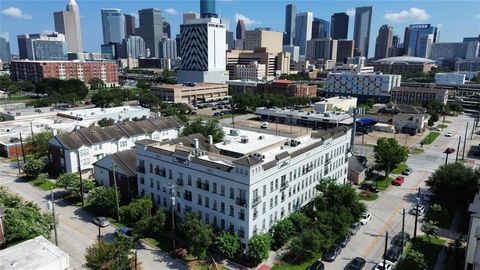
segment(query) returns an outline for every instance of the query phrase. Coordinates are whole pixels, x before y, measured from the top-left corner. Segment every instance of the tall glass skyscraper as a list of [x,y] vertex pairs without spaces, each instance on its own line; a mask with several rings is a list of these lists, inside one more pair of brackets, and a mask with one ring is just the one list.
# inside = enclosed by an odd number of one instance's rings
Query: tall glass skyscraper
[[303,13],[300,13],[296,15],[295,27],[295,32],[294,45],[299,46],[300,56],[304,56],[306,55],[306,51],[307,41],[311,39],[312,31],[313,13],[311,12],[307,12]]
[[122,41],[126,36],[125,32],[125,28],[126,28],[124,15],[120,9],[102,9],[101,12],[102,21],[103,39],[103,44],[114,43],[122,43]]
[[161,13],[161,9],[151,8],[139,10],[139,27],[140,32],[139,34],[144,40],[146,49],[150,50],[150,56],[157,58],[159,57],[159,44],[160,40],[164,37],[163,28],[163,23],[164,19]]
[[4,63],[9,63],[11,60],[11,55],[9,39],[9,34],[5,32],[6,33],[1,33],[0,31],[0,60]]
[[331,31],[330,31],[332,39],[340,40],[341,39],[347,39],[348,37],[349,16],[347,13],[343,12],[341,13],[334,13],[331,17]]
[[438,42],[438,37],[439,35],[437,27],[431,26],[431,24],[413,24],[405,28],[404,44],[405,54],[409,56],[420,57],[426,58],[429,44]]
[[314,18],[312,25],[312,37],[310,38],[314,39],[329,38],[330,36],[330,24],[329,22],[322,19],[316,18]]
[[201,18],[208,18],[212,17],[217,18],[216,9],[216,1],[214,0],[200,0],[200,12]]
[[355,54],[358,56],[363,56],[368,58],[370,35],[372,15],[373,8],[370,6],[366,7],[357,7],[355,11],[354,37],[355,45]]
[[296,6],[292,4],[290,4],[286,6],[285,20],[285,28],[283,41],[283,45],[287,45],[288,46],[293,45],[294,41],[295,31],[296,11]]

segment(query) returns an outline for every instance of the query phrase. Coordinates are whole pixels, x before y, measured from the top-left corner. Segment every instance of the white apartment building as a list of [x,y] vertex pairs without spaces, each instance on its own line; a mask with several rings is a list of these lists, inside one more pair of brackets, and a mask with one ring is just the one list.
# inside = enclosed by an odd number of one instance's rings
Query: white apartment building
[[400,85],[401,81],[401,75],[387,74],[383,74],[379,72],[374,73],[366,72],[342,72],[340,73],[329,73],[327,76],[325,91],[328,97],[337,96],[351,96],[356,97],[360,100],[366,100],[370,98],[374,99],[375,102],[386,103],[389,101],[391,89]]
[[435,83],[438,85],[464,85],[466,81],[466,74],[451,72],[453,73],[436,73],[435,76]]
[[175,117],[159,117],[138,121],[130,121],[116,124],[112,126],[104,127],[81,128],[68,133],[57,134],[48,142],[49,154],[49,174],[56,176],[66,172],[78,172],[79,167],[83,174],[90,176],[94,163],[106,156],[121,151],[128,150],[135,146],[136,141],[147,139],[158,141],[175,138],[181,134],[183,122]]
[[235,68],[235,77],[236,79],[245,80],[252,80],[250,81],[262,80],[266,78],[265,73],[266,75],[266,65],[264,64],[259,64],[258,61],[253,61],[249,63],[251,64],[245,65],[236,65]]
[[320,179],[328,177],[336,178],[339,183],[346,183],[348,172],[348,162],[351,133],[349,127],[337,127],[332,129],[322,130],[294,139],[248,131],[225,128],[226,136],[222,142],[214,144],[211,136],[207,139],[200,134],[195,134],[161,143],[149,140],[138,141],[136,145],[136,162],[139,194],[150,194],[156,205],[168,210],[172,208],[170,189],[174,190],[175,211],[181,216],[187,211],[196,211],[202,220],[219,228],[238,233],[243,249],[247,244],[249,239],[256,233],[267,232],[275,223],[308,203],[317,194],[315,187]]

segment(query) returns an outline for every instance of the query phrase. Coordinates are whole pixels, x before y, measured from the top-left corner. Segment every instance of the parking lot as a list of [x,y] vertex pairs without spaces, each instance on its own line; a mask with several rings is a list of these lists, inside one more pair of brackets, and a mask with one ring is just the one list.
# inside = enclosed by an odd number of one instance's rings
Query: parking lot
[[364,135],[360,135],[356,136],[355,140],[357,144],[376,145],[378,138],[395,138],[400,145],[403,145],[408,147],[412,147],[416,145],[421,141],[423,137],[428,135],[429,131],[425,131],[424,133],[418,133],[412,137],[408,134],[399,133],[397,134],[377,131],[373,131]]

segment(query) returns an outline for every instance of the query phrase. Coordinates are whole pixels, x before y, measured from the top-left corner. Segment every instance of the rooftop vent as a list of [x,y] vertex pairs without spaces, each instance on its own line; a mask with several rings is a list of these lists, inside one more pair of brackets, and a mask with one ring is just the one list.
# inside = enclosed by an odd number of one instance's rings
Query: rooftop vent
[[254,153],[249,156],[255,158],[262,160],[266,159],[265,158],[265,155],[258,153]]
[[238,136],[239,135],[239,131],[235,129],[231,129],[230,131],[230,135],[233,136]]
[[240,142],[241,143],[245,144],[248,143],[249,140],[247,136],[242,136]]

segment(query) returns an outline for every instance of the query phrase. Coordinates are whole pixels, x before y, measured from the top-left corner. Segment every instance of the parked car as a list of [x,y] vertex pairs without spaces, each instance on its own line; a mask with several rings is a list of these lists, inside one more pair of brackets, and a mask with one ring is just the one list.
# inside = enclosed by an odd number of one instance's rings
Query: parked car
[[436,131],[442,131],[440,129],[436,127],[432,127],[431,130]]
[[268,128],[268,122],[263,122],[262,121],[261,128],[265,129]]
[[342,248],[346,247],[346,246],[350,240],[351,238],[351,237],[350,233],[347,233],[347,234],[338,239],[336,243],[342,247]]
[[398,260],[402,253],[402,248],[399,246],[391,246],[387,252],[387,253],[385,257],[388,261],[395,262]]
[[407,175],[407,176],[411,174],[413,171],[411,168],[407,167],[408,168],[405,168],[402,172],[403,175]]
[[394,266],[394,263],[391,262],[387,260],[386,261],[385,266],[383,261],[384,260],[380,261],[375,267],[374,270],[392,270]]
[[359,270],[363,269],[366,263],[366,260],[360,257],[356,257],[356,258],[349,262],[344,269],[345,270]]
[[102,227],[106,227],[110,225],[110,223],[106,217],[96,217],[92,219],[93,223],[97,225],[98,226]]
[[402,234],[401,232],[394,236],[391,242],[391,245],[394,246],[402,246],[402,237],[403,239],[403,246],[405,246],[410,240],[410,234],[405,232]]
[[369,221],[370,221],[372,215],[370,213],[366,212],[364,212],[361,217],[360,222],[362,225],[366,225],[368,222]]
[[447,137],[452,137],[453,135],[453,133],[449,131],[450,132],[448,132],[444,135]]
[[376,193],[380,192],[379,191],[379,189],[372,184],[370,183],[362,183],[362,186],[361,184],[360,189]]
[[133,232],[130,228],[124,227],[119,227],[114,230],[114,234],[119,237],[125,237],[129,238],[133,236]]
[[418,210],[418,215],[423,215],[425,211],[425,206],[420,204],[418,205],[418,209],[417,207],[416,203],[412,208],[410,212],[411,212],[411,214],[415,215]]
[[352,224],[349,230],[349,232],[351,235],[355,235],[358,231],[360,228],[360,223],[358,222],[356,222]]
[[323,263],[320,259],[316,261],[307,269],[310,270],[324,270],[324,268],[325,268]]
[[323,255],[322,259],[323,261],[332,262],[333,262],[340,253],[340,252],[342,248],[340,245],[335,244]]
[[403,184],[405,180],[403,176],[397,176],[392,182],[393,185],[397,186],[401,186]]

